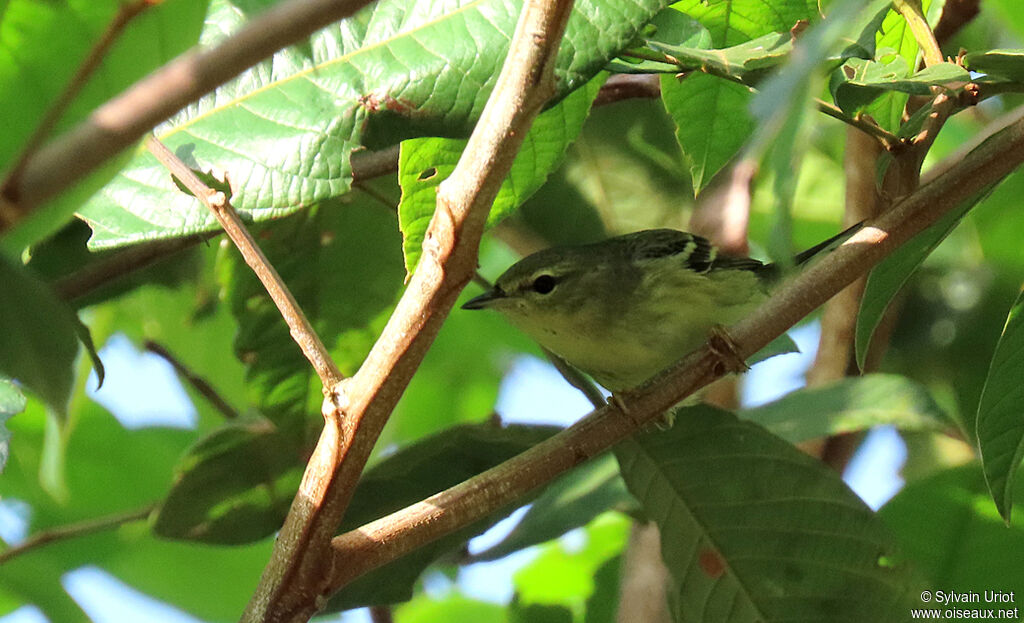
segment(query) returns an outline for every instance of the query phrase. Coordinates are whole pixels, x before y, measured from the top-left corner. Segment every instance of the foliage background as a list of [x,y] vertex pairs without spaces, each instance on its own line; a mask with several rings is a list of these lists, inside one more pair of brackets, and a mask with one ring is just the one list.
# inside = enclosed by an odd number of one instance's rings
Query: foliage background
[[[58,347],[72,323],[63,307],[40,314],[31,284],[47,283],[59,293],[83,269],[147,240],[205,234],[214,222],[139,148],[2,238],[8,287],[2,319],[10,334],[30,336],[28,344],[2,343],[6,353],[32,369],[69,368],[45,374],[27,395],[9,383],[1,388],[0,421],[10,431],[0,504],[33,532],[149,508],[147,519],[42,547],[0,565],[0,614],[33,603],[51,622],[88,620],[61,583],[67,573],[89,564],[204,621],[234,620],[251,595],[319,424],[320,386],[248,269],[220,237],[192,246],[69,301],[100,346],[125,336],[137,348],[154,341],[209,383],[231,408],[231,421],[189,382],[183,384],[196,415],[188,427],[126,426],[86,390],[91,358]],[[431,208],[431,190],[452,167],[462,144],[447,137],[464,135],[501,58],[445,53],[479,90],[443,81],[408,83],[408,67],[399,71],[380,50],[408,24],[438,23],[419,40],[404,38],[387,50],[413,69],[445,40],[447,5],[392,2],[382,11],[323,32],[184,111],[156,132],[173,147],[204,143],[191,165],[230,172],[240,208],[247,210],[263,248],[295,293],[346,374],[354,373],[397,300]],[[588,241],[645,227],[689,228],[696,189],[711,197],[725,178],[713,176],[754,132],[769,157],[756,183],[750,221],[753,254],[807,247],[837,230],[842,216],[846,125],[765,93],[760,116],[751,113],[748,89],[706,74],[660,81],[665,100],[631,99],[589,109],[599,87],[600,54],[592,52],[589,69],[563,73],[560,104],[539,120],[495,209],[495,227],[481,250],[481,273],[493,278],[518,255],[549,244]],[[850,385],[832,404],[819,395],[800,408],[803,438],[842,432],[858,435],[878,421],[898,424],[907,447],[904,488],[877,514],[920,586],[936,589],[1024,591],[1024,531],[1019,514],[1004,524],[976,458],[975,416],[1007,313],[1018,299],[1024,270],[1021,174],[1014,173],[977,205],[914,273],[895,301],[898,310],[879,370],[901,380],[897,386]],[[468,559],[462,545],[510,509],[345,589],[330,609],[409,600],[394,610],[395,621],[611,620],[630,517],[640,512],[609,456],[549,489],[493,557],[541,542],[539,553],[516,574],[512,604],[485,604],[454,591],[432,594],[421,579],[424,567],[451,577]],[[500,429],[491,425],[500,384],[514,362],[540,351],[494,316],[454,312],[389,422],[343,529],[351,528],[477,473],[551,433],[547,428]],[[116,1],[53,5],[13,0],[0,4],[0,110],[7,125],[0,139],[0,163],[10,161],[95,39],[117,9]],[[66,115],[61,130],[145,73],[197,41],[216,42],[270,2],[170,0],[140,16]],[[686,43],[720,48],[788,29],[816,6],[749,0],[753,19],[726,21],[721,2],[676,4],[702,23]],[[947,53],[1023,47],[1024,9],[1012,0],[994,0],[943,48]],[[952,117],[925,164],[936,163],[1021,99],[1010,92]],[[323,98],[323,92],[391,92],[402,82],[399,106],[430,105],[444,111],[420,125]],[[351,184],[346,153],[358,145],[389,145],[404,137],[398,173]],[[897,132],[905,92],[875,93],[870,112],[885,128]],[[914,40],[891,15],[877,42],[916,60]],[[611,56],[626,44],[587,39],[586,24],[577,24],[569,39]],[[762,134],[777,111],[799,121],[791,136]],[[11,267],[21,261],[40,279],[20,289]],[[809,79],[793,92],[826,96],[829,83]],[[790,441],[764,412],[745,414]],[[139,408],[162,409],[156,396],[135,396]],[[657,2],[629,4],[634,14],[655,13]],[[577,541],[548,540],[578,526]],[[352,86],[352,70],[379,79]],[[816,407],[825,429],[810,434]],[[768,18],[776,3],[794,11]],[[678,23],[666,23],[659,32],[677,34]],[[507,2],[485,6],[511,13]]]

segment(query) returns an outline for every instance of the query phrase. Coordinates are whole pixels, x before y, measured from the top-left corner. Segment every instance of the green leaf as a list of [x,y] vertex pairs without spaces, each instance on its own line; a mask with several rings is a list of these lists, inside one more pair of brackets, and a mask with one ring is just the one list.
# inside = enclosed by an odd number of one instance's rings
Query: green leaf
[[985,51],[973,52],[966,54],[963,59],[965,67],[973,71],[985,74],[991,77],[1003,78],[1014,81],[1024,81],[1024,49],[994,49]]
[[573,613],[568,607],[561,605],[529,604],[524,605],[514,601],[509,608],[509,623],[574,623]]
[[[318,201],[347,193],[351,183],[350,153],[361,146],[383,146],[417,136],[466,136],[481,112],[504,60],[522,2],[503,0],[459,0],[454,3],[425,3],[408,0],[383,0],[311,36],[307,44],[284,50],[187,108],[156,130],[157,136],[192,168],[225,172],[233,191],[233,205],[254,222],[279,218]],[[79,211],[93,228],[92,247],[107,247],[213,230],[217,222],[202,205],[177,191],[169,175],[152,155],[140,148],[126,169]],[[633,36],[664,4],[664,0],[605,1],[578,5],[569,21],[557,68],[559,97],[584,86]],[[214,44],[244,25],[247,1],[213,0],[203,44]]]
[[[924,479],[909,483],[879,511],[879,516],[892,531],[902,550],[928,583],[921,588],[952,590],[957,592],[1014,591],[1017,596],[1024,594],[1024,566],[1019,564],[1024,554],[1024,522],[1019,515],[1010,526],[1006,525],[992,505],[981,468],[976,462],[966,465],[940,471]],[[1015,486],[1017,496],[1024,496],[1024,492],[1019,481]],[[998,607],[1019,606],[1019,602]],[[918,602],[920,607],[932,607]]]
[[1009,524],[1011,516],[1015,476],[1024,455],[1024,360],[1024,291],[1012,306],[991,363],[978,408],[976,429],[983,467],[989,490],[1001,515]]
[[725,47],[739,44],[773,32],[788,32],[801,21],[812,23],[821,20],[816,0],[732,0],[728,2],[709,2],[705,0],[683,0],[672,4],[674,8],[696,19],[710,31],[715,47]]
[[602,564],[594,574],[594,591],[586,602],[585,609],[584,623],[614,623],[619,609],[619,598],[621,582],[621,569],[623,562],[621,557],[614,557]]
[[690,171],[695,194],[699,193],[723,167],[733,159],[755,128],[755,123],[748,107],[753,96],[748,87],[705,74],[693,73],[681,81],[672,76],[661,76],[662,99],[676,126],[676,136]]
[[631,522],[627,517],[617,513],[605,513],[582,529],[582,545],[569,545],[560,541],[555,541],[543,546],[539,555],[531,562],[516,572],[514,576],[517,597],[524,603],[537,604],[566,605],[578,611],[595,592],[595,573],[609,560],[619,557],[628,541]]
[[873,374],[860,377],[844,379],[824,386],[797,390],[776,401],[739,412],[740,417],[763,426],[770,432],[792,443],[797,443],[825,436],[865,430],[877,425],[887,424],[910,430],[924,430],[935,429],[948,420],[925,387],[903,376],[887,374]]
[[228,425],[203,438],[187,452],[177,467],[173,487],[161,505],[154,519],[153,531],[162,537],[217,544],[234,545],[254,542],[272,534],[280,528],[302,476],[304,451],[308,445],[305,441],[277,431],[266,420]]
[[394,614],[395,623],[435,623],[441,621],[448,623],[504,623],[509,620],[506,607],[494,604],[475,600],[453,593],[440,600],[423,594],[396,608]]
[[688,68],[750,84],[756,84],[770,70],[780,65],[787,59],[793,48],[793,39],[789,33],[770,33],[755,39],[726,48],[716,49],[707,49],[650,41],[649,45],[656,50],[671,56],[678,61],[680,68]]
[[4,294],[0,303],[0,373],[14,379],[39,396],[61,417],[65,414],[73,380],[73,368],[78,349],[78,340],[76,334],[77,318],[54,294],[50,288],[39,281],[25,269],[12,263],[4,257],[0,257],[0,281],[3,285]]
[[[526,136],[507,177],[503,182],[488,216],[488,226],[493,226],[512,213],[538,189],[563,160],[567,148],[579,133],[603,81],[602,76],[574,92],[561,102],[538,116]],[[407,273],[412,274],[421,254],[424,235],[435,210],[437,188],[454,170],[468,141],[460,139],[421,138],[402,141],[398,178],[403,191],[398,211]]]
[[[558,429],[547,426],[510,426],[501,428],[487,424],[457,426],[415,443],[382,460],[366,472],[360,480],[339,531],[345,532],[414,503],[489,469],[551,436]],[[412,596],[414,583],[424,569],[440,557],[463,546],[468,539],[484,531],[507,514],[512,508],[499,510],[467,527],[431,543],[354,581],[332,597],[325,612],[335,612],[357,607],[406,601]]]
[[945,215],[930,227],[917,235],[897,249],[874,268],[869,275],[858,313],[855,335],[856,358],[858,366],[863,369],[866,354],[874,333],[891,301],[909,277],[928,256],[952,231],[968,211],[989,194],[994,186],[990,186],[967,200]]
[[516,526],[502,541],[490,548],[473,556],[474,560],[496,560],[524,548],[556,538],[572,529],[585,525],[602,513],[611,510],[629,511],[636,509],[636,502],[626,489],[618,470],[618,465],[611,454],[604,454],[580,466],[556,480],[535,500]]
[[841,68],[833,74],[833,78],[841,78],[833,81],[832,90],[837,105],[847,114],[852,115],[865,108],[879,96],[888,91],[896,91],[912,95],[929,95],[933,86],[948,86],[953,89],[970,81],[970,74],[962,67],[953,63],[942,63],[930,66],[909,76],[901,57],[893,57],[893,62],[887,64],[861,59],[851,59]]
[[626,484],[660,528],[663,558],[673,578],[668,600],[676,621],[788,621],[792,620],[865,621],[903,620],[907,613],[901,605],[910,583],[906,570],[883,563],[893,556],[893,546],[880,521],[841,481],[839,474],[752,423],[738,421],[731,414],[706,406],[700,417],[680,418],[670,431],[642,434],[615,448]]
[[0,377],[0,473],[2,473],[9,455],[9,442],[11,435],[5,424],[8,419],[24,411],[26,404],[26,399],[18,387],[9,379]]

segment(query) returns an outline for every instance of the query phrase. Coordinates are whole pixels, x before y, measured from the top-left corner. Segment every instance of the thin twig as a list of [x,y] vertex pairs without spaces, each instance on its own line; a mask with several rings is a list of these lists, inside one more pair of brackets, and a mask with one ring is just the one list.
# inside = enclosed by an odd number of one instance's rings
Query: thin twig
[[322,606],[330,592],[329,582],[335,566],[362,565],[358,560],[336,559],[330,543],[345,512],[353,490],[384,424],[463,288],[471,280],[476,267],[479,244],[490,207],[535,116],[555,92],[554,65],[559,42],[572,7],[571,0],[528,0],[525,4],[502,71],[455,171],[438,189],[437,206],[423,242],[423,256],[391,318],[357,374],[334,388],[333,399],[324,402],[325,425],[259,585],[243,616],[243,621],[305,621]]
[[[23,146],[12,167],[8,170],[0,184],[0,189],[8,188],[14,180],[19,178],[29,158],[34,155],[42,143],[49,137],[57,123],[93,74],[114,43],[129,23],[146,9],[156,4],[157,0],[137,0],[122,5],[99,39],[79,66],[71,80],[45,113],[42,119]],[[17,220],[24,214],[19,213],[21,206],[11,198],[6,201],[0,201],[0,231]]]
[[[512,503],[576,465],[604,451],[622,439],[659,417],[665,410],[728,371],[720,359],[705,345],[622,398],[626,413],[610,405],[597,410],[564,431],[504,463],[430,498],[334,538],[337,559],[329,586],[336,590],[367,572]],[[744,358],[758,351],[906,241],[987,186],[1005,177],[1024,162],[1024,120],[1019,120],[990,139],[941,178],[920,188],[863,228],[841,246],[785,284],[755,312],[728,331],[740,357]]]
[[145,349],[161,357],[173,367],[175,371],[227,419],[235,419],[239,417],[235,410],[216,390],[207,380],[194,373],[163,346],[151,340],[147,340],[144,344]]
[[153,504],[138,510],[83,521],[38,532],[24,542],[0,553],[0,566],[16,557],[49,544],[116,528],[126,523],[143,520],[157,507]]
[[150,135],[146,142],[147,148],[196,198],[212,211],[247,263],[257,276],[281,313],[290,330],[292,336],[321,379],[326,393],[344,378],[317,334],[280,276],[262,252],[223,193],[210,188],[195,175],[192,170],[156,138]]
[[[21,175],[9,185],[0,189],[0,199],[18,205],[17,212],[24,215],[67,188],[141,138],[154,127],[181,109],[284,47],[301,41],[317,30],[352,14],[372,0],[285,0],[266,10],[229,38],[212,49],[187,52],[138,82],[121,94],[94,111],[90,117],[72,130],[44,146],[25,163]],[[0,224],[0,232],[14,224]]]

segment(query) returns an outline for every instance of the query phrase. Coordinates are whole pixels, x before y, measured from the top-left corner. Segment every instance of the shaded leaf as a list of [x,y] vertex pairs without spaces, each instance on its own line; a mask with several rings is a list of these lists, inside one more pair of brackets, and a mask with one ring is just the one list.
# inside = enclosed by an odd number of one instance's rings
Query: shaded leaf
[[[324,199],[347,193],[351,182],[350,154],[357,147],[390,145],[415,136],[466,136],[480,113],[502,66],[522,2],[506,0],[459,0],[453,3],[425,3],[408,0],[383,0],[311,36],[307,44],[285,49],[189,107],[155,130],[158,137],[192,168],[225,172],[233,190],[233,205],[254,222],[279,218]],[[216,227],[216,220],[197,202],[177,191],[169,175],[151,154],[139,148],[129,166],[79,211],[95,231],[90,246],[106,247],[208,231]],[[605,65],[664,4],[664,0],[605,1],[578,5],[570,18],[557,67],[559,98],[581,87]],[[203,43],[211,46],[245,24],[244,1],[213,0]]]
[[509,623],[574,623],[573,613],[568,607],[560,605],[534,604],[522,604],[514,601],[509,608]]
[[[1024,566],[1019,564],[1024,554],[1024,521],[1019,517],[1008,527],[992,505],[980,465],[972,464],[946,469],[919,481],[909,483],[879,511],[879,516],[892,531],[905,555],[927,581],[926,588],[952,590],[957,592],[1014,591],[1016,595],[1024,594]],[[1016,495],[1024,497],[1024,492],[1019,481],[1016,485]]]
[[619,599],[621,579],[621,569],[623,562],[622,557],[615,557],[605,562],[594,574],[594,591],[586,602],[585,609],[584,623],[614,623],[619,609]]
[[[359,194],[349,203],[330,201],[279,223],[259,235],[262,250],[284,280],[344,374],[350,375],[358,368],[377,334],[372,329],[385,319],[403,282],[395,215]],[[247,364],[247,378],[251,399],[262,414],[281,426],[320,425],[321,385],[264,288],[234,248],[226,247],[220,261],[221,281],[239,326],[234,345],[239,359]]]
[[985,74],[992,77],[1003,78],[1014,81],[1024,80],[1024,50],[1018,49],[995,49],[984,51],[967,53],[963,60],[965,67],[973,71]]
[[912,95],[930,95],[932,86],[946,86],[950,88],[956,88],[970,81],[970,75],[964,68],[953,63],[941,63],[927,67],[911,75],[901,57],[894,57],[892,62],[888,64],[861,59],[851,59],[832,75],[834,79],[831,88],[836,103],[846,113],[851,115],[865,108],[880,95],[887,91],[896,91]]
[[0,299],[0,362],[0,373],[21,383],[24,387],[38,395],[62,418],[65,413],[73,381],[73,365],[78,351],[77,320],[73,312],[58,300],[50,288],[38,280],[25,269],[0,256],[0,281],[3,285],[3,295]]
[[978,408],[976,429],[983,467],[989,490],[1001,515],[1009,524],[1011,515],[1015,477],[1024,454],[1024,359],[1024,291],[1012,306],[993,357]]
[[948,420],[925,387],[903,376],[884,374],[872,374],[861,377],[847,378],[824,386],[797,390],[776,401],[739,412],[740,417],[759,424],[772,433],[792,443],[797,443],[826,436],[865,430],[874,426],[886,424],[909,430],[936,429]]
[[695,194],[700,192],[722,168],[734,158],[754,130],[755,122],[749,110],[752,94],[747,87],[704,74],[694,73],[680,81],[673,76],[663,76],[661,80],[662,99],[676,126],[676,136],[690,171]]
[[959,223],[963,215],[989,194],[994,186],[990,186],[950,211],[930,227],[908,241],[875,266],[868,278],[858,314],[855,336],[856,359],[859,367],[863,369],[866,354],[874,333],[892,299],[910,276],[939,244]]
[[[535,119],[491,208],[488,218],[488,226],[493,226],[513,212],[540,187],[563,160],[566,149],[579,133],[592,103],[604,81],[602,76],[571,94],[557,105],[543,112]],[[403,191],[398,211],[407,273],[412,273],[421,255],[424,235],[435,210],[437,187],[452,174],[466,145],[466,139],[421,138],[402,141],[398,178]]]
[[910,581],[902,565],[892,566],[881,562],[893,556],[893,546],[880,521],[831,469],[753,424],[736,420],[732,415],[707,406],[699,417],[680,418],[670,431],[640,435],[615,448],[626,484],[661,530],[663,558],[673,577],[669,601],[676,621],[786,621],[791,620],[868,621],[902,620],[906,615],[902,606]]
[[521,549],[556,538],[570,530],[585,525],[599,515],[609,510],[618,510],[628,512],[636,508],[636,502],[628,492],[618,472],[618,465],[612,455],[604,454],[576,468],[548,485],[508,535],[499,543],[473,556],[474,560],[496,560]]
[[277,431],[265,421],[228,425],[205,437],[189,450],[177,467],[174,485],[154,517],[153,529],[156,534],[168,538],[220,544],[242,544],[256,541],[272,534],[280,528],[302,475],[305,450],[310,444]]

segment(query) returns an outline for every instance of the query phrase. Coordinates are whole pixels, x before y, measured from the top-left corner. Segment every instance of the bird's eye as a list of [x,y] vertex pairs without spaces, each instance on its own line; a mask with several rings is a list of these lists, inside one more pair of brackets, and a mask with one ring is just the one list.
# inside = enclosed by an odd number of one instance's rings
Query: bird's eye
[[556,283],[555,278],[550,275],[542,274],[535,279],[532,286],[534,291],[540,294],[549,294],[555,287]]

